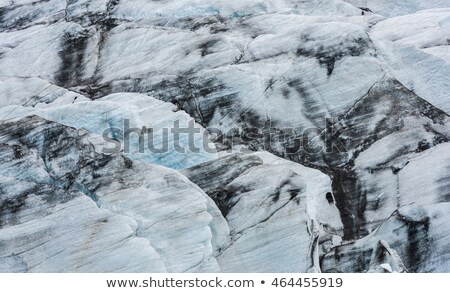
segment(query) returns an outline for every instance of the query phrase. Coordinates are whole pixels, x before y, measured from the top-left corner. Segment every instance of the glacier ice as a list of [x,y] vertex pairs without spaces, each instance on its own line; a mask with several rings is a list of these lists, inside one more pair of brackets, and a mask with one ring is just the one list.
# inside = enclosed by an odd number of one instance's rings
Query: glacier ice
[[[354,0],[308,1],[281,0],[217,1],[74,0],[0,1],[0,256],[0,272],[446,272],[450,271],[447,218],[450,187],[449,169],[450,115],[449,4],[447,0],[373,1]],[[103,137],[105,129],[122,129],[126,121],[132,128],[153,129],[155,146],[169,145],[167,152],[139,151],[139,142],[134,134],[129,151],[104,152],[112,144]],[[172,146],[192,143],[187,136],[164,135],[178,120],[180,127],[191,126],[200,133],[193,141],[200,151],[177,152]],[[307,134],[314,134],[313,152],[301,148],[291,152]],[[274,136],[248,135],[247,130],[276,131]],[[119,131],[111,133],[124,147],[125,138]]]

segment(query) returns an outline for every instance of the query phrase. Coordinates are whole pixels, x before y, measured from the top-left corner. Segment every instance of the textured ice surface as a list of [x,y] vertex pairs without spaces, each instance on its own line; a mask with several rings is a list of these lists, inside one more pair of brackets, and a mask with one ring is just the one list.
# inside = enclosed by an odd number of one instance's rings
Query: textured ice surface
[[386,60],[394,76],[407,87],[432,104],[450,114],[450,85],[448,81],[450,74],[450,54],[448,50],[450,43],[450,22],[449,17],[450,9],[434,9],[422,11],[409,15],[397,17],[380,22],[375,26],[370,34],[378,48],[380,53]]
[[0,226],[2,230],[0,237],[2,271],[53,272],[164,272],[184,272],[219,271],[214,255],[226,237],[221,234],[226,232],[224,220],[212,201],[207,195],[178,172],[159,166],[141,163],[116,154],[106,155],[96,152],[94,144],[99,139],[83,130],[77,130],[33,115],[15,122],[3,123],[0,128],[1,159],[2,168],[0,172],[1,208]]
[[[2,128],[0,186],[0,271],[155,271],[300,272],[309,271],[378,272],[449,272],[448,222],[450,114],[449,4],[448,0],[372,1],[355,0],[309,1],[279,0],[262,1],[176,0],[149,1],[137,0],[41,0],[0,1],[0,117]],[[129,147],[111,155],[101,151],[114,145],[100,137],[106,128],[122,128],[127,118],[131,127],[154,130],[156,147],[165,142],[170,147],[187,144],[186,136],[164,138],[162,130],[179,121],[182,128],[194,118],[196,130],[219,129],[223,135],[194,138],[195,145],[209,144],[214,152],[138,152],[137,134]],[[321,151],[296,148],[306,133],[314,136],[311,146]],[[275,136],[249,135],[244,130],[277,131]],[[118,130],[111,135],[123,144],[124,137]],[[222,156],[239,149],[246,153]],[[180,169],[182,174],[157,165]],[[330,143],[338,148],[327,149]]]
[[[205,135],[205,129],[199,125],[183,111],[178,110],[175,105],[154,99],[146,95],[127,93],[110,95],[94,101],[89,100],[82,96],[54,87],[52,97],[60,92],[64,95],[58,97],[51,103],[39,103],[35,107],[11,106],[0,109],[0,117],[11,119],[32,115],[38,115],[47,119],[80,129],[82,128],[106,138],[104,146],[99,150],[105,153],[122,153],[132,159],[137,159],[149,163],[153,163],[177,169],[189,167],[217,157],[215,146]],[[190,127],[196,132],[191,141],[188,133],[174,134],[175,125],[180,129],[186,129]],[[7,91],[12,91],[13,84],[5,82],[4,86]],[[26,97],[29,89],[13,92],[20,93],[22,97]],[[113,140],[117,140],[121,144],[115,144]],[[47,94],[46,99],[51,98]],[[22,81],[17,86],[21,86]]]
[[[331,193],[331,182],[329,177],[318,171],[276,157],[268,153],[259,152],[251,155],[232,155],[181,171],[192,181],[202,187],[218,206],[228,223],[230,231],[231,242],[221,250],[217,260],[223,272],[320,272],[319,256],[322,252],[321,247],[332,246],[332,237],[341,238],[343,229],[336,203],[327,201],[327,193]],[[233,173],[222,173],[231,165],[235,166]],[[217,180],[221,185],[216,185]]]

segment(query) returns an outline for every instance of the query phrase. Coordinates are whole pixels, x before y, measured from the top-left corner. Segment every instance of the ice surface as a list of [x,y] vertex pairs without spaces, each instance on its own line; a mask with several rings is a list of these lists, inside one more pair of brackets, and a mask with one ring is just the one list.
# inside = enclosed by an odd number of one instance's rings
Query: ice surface
[[[203,188],[215,201],[228,223],[230,232],[230,243],[221,249],[218,259],[221,270],[227,272],[320,272],[320,266],[317,261],[322,253],[321,248],[340,244],[339,238],[344,233],[336,204],[328,201],[326,195],[331,192],[331,182],[329,177],[316,170],[282,159],[264,151],[251,154],[240,154],[232,155],[181,171],[189,178]],[[234,165],[236,172],[223,174],[221,170],[226,170],[228,165]],[[216,181],[222,184],[215,185]]]
[[[448,220],[450,115],[450,61],[449,48],[450,3],[446,0],[374,1],[352,0],[272,0],[268,1],[170,0],[155,1],[59,0],[0,0],[0,117],[1,143],[0,200],[0,271],[40,271],[303,272],[307,271],[380,272],[449,272]],[[125,150],[122,129],[125,121],[142,130],[154,129],[156,147],[166,143],[170,149],[162,153],[139,149],[137,133],[131,134],[130,150]],[[171,136],[170,130],[178,120],[181,128],[192,124],[195,131],[220,130],[221,135],[193,137],[195,145],[209,144],[210,150],[180,152],[173,148],[177,142],[186,147],[188,138]],[[111,137],[121,142],[118,152],[110,154],[104,150],[115,146],[101,135],[113,126]],[[292,148],[312,133],[312,144],[318,151],[300,148],[292,153]],[[260,135],[248,135],[247,130],[256,130]],[[169,136],[165,139],[163,129],[169,128]]]
[[[80,129],[83,128],[104,137],[104,153],[123,153],[132,159],[137,159],[149,163],[153,163],[177,169],[186,168],[213,159],[217,157],[214,144],[209,141],[204,128],[197,124],[185,112],[177,110],[175,105],[157,100],[142,94],[134,94],[126,93],[107,96],[92,102],[71,92],[69,97],[64,99],[70,103],[63,103],[63,97],[59,98],[50,104],[39,105],[34,108],[19,106],[6,107],[0,110],[0,117],[11,119],[31,115],[38,115],[47,119]],[[175,125],[184,129],[191,127],[195,132],[193,141],[188,140],[190,136],[187,132],[178,135],[174,134]],[[122,142],[118,148],[111,142],[113,138]],[[148,129],[145,136],[141,134],[144,129]],[[8,82],[8,87],[13,85]],[[128,130],[128,135],[124,132]],[[207,150],[203,147],[207,145]],[[52,95],[56,94],[53,90]],[[75,95],[77,98],[74,102]]]
[[2,271],[50,272],[211,272],[219,270],[215,256],[227,239],[226,223],[217,208],[205,193],[178,172],[164,167],[133,161],[119,154],[107,155],[96,152],[94,147],[95,135],[33,116],[1,125],[1,199],[2,206],[0,226],[2,230],[0,241],[2,248],[0,255]]

